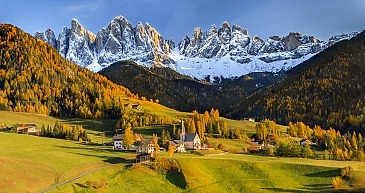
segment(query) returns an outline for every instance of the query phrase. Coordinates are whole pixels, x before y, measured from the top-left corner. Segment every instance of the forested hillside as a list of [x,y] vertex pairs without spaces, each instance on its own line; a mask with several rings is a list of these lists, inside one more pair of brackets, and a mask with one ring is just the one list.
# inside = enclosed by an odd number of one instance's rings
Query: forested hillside
[[246,100],[236,105],[236,111],[231,115],[236,118],[248,116],[252,116],[260,119],[267,118],[273,119],[280,123],[285,124],[291,122],[302,121],[311,125],[320,125],[326,128],[332,127],[340,129],[344,132],[348,130],[364,131],[365,125],[365,65],[365,32],[362,33],[350,40],[342,41],[322,52],[288,72],[286,77],[269,87],[248,97]]
[[226,79],[220,83],[213,84],[208,82],[195,80],[190,77],[182,75],[171,69],[158,67],[147,68],[139,65],[131,61],[121,61],[113,64],[99,72],[111,80],[130,89],[133,93],[137,93],[148,98],[155,98],[159,99],[160,103],[166,106],[182,111],[188,111],[197,110],[201,112],[215,108],[221,109],[222,114],[227,115],[233,110],[230,107],[239,102],[250,94],[259,89],[270,84],[279,79],[281,75],[270,73],[252,73],[233,80]]
[[160,103],[169,107],[177,109],[181,111],[192,111],[193,109],[197,109],[201,111],[209,109],[215,106],[219,100],[223,97],[218,91],[218,86],[202,84],[189,77],[184,76],[168,68],[147,68],[130,61],[122,61],[113,64],[99,72],[102,75],[119,84],[131,89],[131,91],[150,98],[155,98],[159,99]]
[[128,89],[113,83],[102,76],[80,67],[66,60],[53,48],[48,44],[34,37],[11,25],[1,23],[0,28],[0,110],[4,110],[32,112],[50,115],[70,117],[92,118],[107,117],[119,117],[121,105],[124,97],[135,97]]

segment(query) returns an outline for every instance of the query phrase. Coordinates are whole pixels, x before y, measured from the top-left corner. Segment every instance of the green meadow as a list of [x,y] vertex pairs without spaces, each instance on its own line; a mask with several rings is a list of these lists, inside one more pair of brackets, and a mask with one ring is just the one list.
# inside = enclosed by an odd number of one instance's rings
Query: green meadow
[[[292,158],[280,158],[228,153],[223,155],[202,156],[195,154],[174,154],[171,159],[176,160],[180,167],[180,172],[175,171],[157,172],[147,165],[137,164],[131,167],[121,166],[121,165],[104,169],[54,189],[49,192],[333,192],[334,190],[331,183],[334,177],[340,175],[340,168],[345,165],[350,165],[354,167],[356,172],[357,178],[359,184],[363,181],[361,176],[365,175],[365,164],[357,162],[341,162]],[[104,188],[98,189],[88,188],[87,182],[100,182],[103,181],[107,184]],[[169,159],[165,152],[158,155],[160,161]]]
[[[283,158],[231,153],[220,155],[203,156],[196,154],[173,154],[171,159],[176,160],[180,167],[180,172],[158,172],[145,165],[138,164],[131,167],[135,154],[113,151],[111,147],[107,147],[71,141],[8,133],[0,133],[0,172],[0,192],[37,192],[50,186],[103,166],[107,167],[89,174],[51,190],[48,192],[259,192],[329,192],[333,191],[331,183],[334,177],[340,175],[340,168],[351,165],[357,173],[359,184],[363,184],[360,177],[365,175],[365,162],[345,162],[296,158]],[[96,190],[88,187],[87,181],[98,183],[103,182],[107,184],[104,188]],[[170,159],[165,151],[158,155],[158,160],[166,160]],[[221,153],[216,151],[212,153]]]
[[[219,150],[180,154],[174,153],[170,159],[165,151],[157,155],[160,162],[165,162],[171,159],[176,161],[179,166],[179,170],[153,170],[150,166],[141,164],[133,164],[136,154],[114,151],[111,146],[101,146],[101,132],[107,133],[104,141],[111,141],[111,132],[116,120],[64,119],[34,114],[8,112],[0,111],[0,122],[9,126],[19,123],[34,123],[38,125],[53,125],[57,120],[62,123],[81,125],[88,131],[93,143],[84,143],[73,141],[40,137],[23,134],[5,133],[0,133],[0,192],[37,192],[64,181],[79,177],[65,184],[56,187],[46,192],[333,192],[334,190],[331,183],[335,176],[340,175],[340,169],[347,166],[352,166],[355,172],[353,182],[356,187],[364,187],[365,162],[346,162],[297,158],[285,158],[233,153],[224,153]],[[237,140],[209,138],[209,143],[216,147],[220,142],[231,152],[238,152],[248,145],[244,140]],[[173,126],[154,126],[150,127],[136,128],[135,131],[146,137],[150,137],[153,133],[161,134],[162,129],[171,130]],[[254,123],[246,121],[239,121],[227,120],[228,125],[239,128],[247,133],[254,132]],[[159,113],[173,112],[170,116],[183,117],[190,117],[190,113],[182,113],[163,107],[155,104]]]

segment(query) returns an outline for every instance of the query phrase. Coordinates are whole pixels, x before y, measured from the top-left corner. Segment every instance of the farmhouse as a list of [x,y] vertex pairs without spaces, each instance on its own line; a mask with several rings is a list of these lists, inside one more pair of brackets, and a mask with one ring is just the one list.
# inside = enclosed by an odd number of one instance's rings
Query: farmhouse
[[154,153],[155,149],[155,145],[152,140],[145,140],[141,141],[135,145],[136,153],[146,153],[150,154]]
[[123,146],[123,142],[124,134],[117,134],[113,136],[114,145],[114,149],[125,149]]
[[265,145],[263,142],[264,141],[251,141],[250,144],[250,146],[247,150],[252,153],[253,152],[257,152],[262,149]]
[[137,104],[128,103],[123,106],[126,108],[139,110],[142,110],[143,109],[142,105],[138,104]]
[[8,132],[12,129],[9,127],[7,127],[7,125],[2,123],[0,125],[0,131],[4,132]]
[[147,153],[142,153],[136,156],[136,163],[143,163],[150,162],[151,160],[151,154]]
[[[124,150],[125,150],[129,148],[123,145],[124,134],[115,134],[113,137],[114,145],[114,149],[119,150],[117,149]],[[134,150],[136,150],[138,148],[139,144],[143,139],[142,135],[140,134],[135,133],[134,136],[135,143],[128,149]]]
[[172,140],[171,142],[170,140],[171,145],[175,147],[177,153],[178,152],[186,152],[185,145],[184,147],[184,142],[181,140]]
[[253,118],[244,118],[245,121],[254,122],[255,122],[255,119]]
[[16,127],[17,133],[29,134],[38,135],[40,134],[40,129],[37,128],[36,124],[17,124]]
[[135,133],[134,138],[135,142],[129,148],[124,145],[123,144],[124,134],[117,134],[113,136],[114,145],[114,149],[117,150],[132,150],[137,152],[135,153],[147,153],[151,154],[154,153],[155,149],[155,144],[149,139],[143,139],[142,135],[140,134]]

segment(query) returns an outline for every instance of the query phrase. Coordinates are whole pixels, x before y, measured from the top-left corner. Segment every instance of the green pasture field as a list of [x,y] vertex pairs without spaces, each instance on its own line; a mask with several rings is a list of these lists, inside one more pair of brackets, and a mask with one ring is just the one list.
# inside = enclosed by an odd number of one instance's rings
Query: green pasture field
[[[52,190],[51,192],[68,192],[72,191],[77,192],[333,192],[334,190],[331,183],[334,177],[340,175],[340,167],[351,165],[355,169],[359,186],[361,185],[363,181],[361,176],[365,175],[365,163],[355,162],[343,162],[295,158],[282,158],[252,155],[238,154],[231,154],[231,153],[220,155],[204,156],[196,154],[180,154],[174,153],[171,159],[177,160],[180,166],[180,173],[176,172],[161,173],[150,169],[148,165],[138,164],[130,168],[120,168],[115,167],[102,170],[75,181]],[[87,181],[96,182],[105,181],[108,185],[102,189],[87,188]],[[158,154],[158,160],[166,160],[170,159],[165,152]]]

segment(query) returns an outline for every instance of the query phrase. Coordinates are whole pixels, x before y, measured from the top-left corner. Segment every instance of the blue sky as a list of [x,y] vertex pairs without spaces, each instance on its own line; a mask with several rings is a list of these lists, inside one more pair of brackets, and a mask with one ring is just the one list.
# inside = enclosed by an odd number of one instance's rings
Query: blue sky
[[66,0],[58,1],[44,0],[30,1],[8,0],[1,3],[0,23],[11,23],[32,34],[37,31],[44,31],[48,28],[53,29],[57,35],[64,26],[70,27],[71,18],[75,18],[90,31],[96,34],[100,29],[108,25],[115,16],[120,15],[124,16],[135,26],[138,21],[144,23],[148,22],[160,32],[165,39],[174,39],[176,43],[181,40],[184,35],[191,35],[195,27],[201,27],[204,32],[208,30],[213,23],[218,27],[225,21],[238,25],[247,30],[251,36],[257,35],[265,39],[273,35],[285,36],[291,31],[314,36],[322,40],[327,40],[330,36],[355,31],[361,31],[365,29],[365,0],[359,0]]

